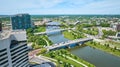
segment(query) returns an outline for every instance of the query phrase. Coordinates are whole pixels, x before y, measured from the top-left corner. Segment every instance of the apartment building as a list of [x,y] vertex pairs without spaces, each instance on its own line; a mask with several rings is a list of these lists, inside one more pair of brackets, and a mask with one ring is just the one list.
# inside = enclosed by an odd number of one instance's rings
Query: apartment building
[[27,41],[26,36],[26,32],[24,31],[13,31],[9,32],[11,31],[7,32],[6,31],[1,33],[0,34],[0,67],[29,67],[28,54],[28,49],[26,39]]

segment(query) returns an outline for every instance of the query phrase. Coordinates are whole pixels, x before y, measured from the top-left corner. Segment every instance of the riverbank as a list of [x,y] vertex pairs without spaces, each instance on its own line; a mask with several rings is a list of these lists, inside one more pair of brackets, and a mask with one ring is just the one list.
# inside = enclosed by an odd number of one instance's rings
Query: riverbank
[[97,49],[99,49],[106,52],[116,56],[120,57],[120,50],[116,49],[116,47],[113,48],[109,47],[109,44],[105,44],[103,45],[99,43],[95,42],[91,42],[93,41],[85,43],[87,45],[93,47]]
[[66,50],[63,49],[59,50],[51,51],[45,54],[42,55],[49,57],[50,57],[59,61],[56,61],[59,63],[57,65],[61,67],[67,67],[65,66],[70,67],[95,67],[95,66],[87,62],[72,54]]
[[70,31],[65,31],[61,33],[65,36],[64,37],[70,40],[74,40],[75,38],[74,34]]
[[109,40],[104,42],[111,45],[111,46],[115,46],[120,49],[120,42]]
[[61,33],[65,36],[64,37],[70,40],[79,39],[80,38],[84,38],[86,36],[82,33],[81,33],[71,30],[67,30],[69,31],[65,31]]
[[[87,62],[72,54],[66,50],[64,51],[58,50],[54,50],[56,51],[51,51],[47,53],[44,54],[40,54],[51,58],[52,58],[58,61],[53,61],[56,62],[57,66],[58,67],[73,67],[71,66],[76,67],[93,67],[95,66]],[[63,36],[61,32],[58,32],[58,33],[54,35],[50,35],[48,36],[50,40],[54,43],[58,43],[62,42],[67,41],[68,37],[67,39]],[[71,36],[75,35],[74,36],[73,39],[76,39],[74,37],[78,36],[76,35],[78,34],[75,34],[71,29],[69,34],[68,33],[67,31],[66,35],[70,36],[71,39]],[[48,29],[47,27],[48,31],[53,29],[54,31],[54,27],[51,26],[50,28],[50,25]],[[57,24],[57,22],[51,22],[51,24]],[[68,35],[71,33],[72,31],[72,34],[70,35]]]

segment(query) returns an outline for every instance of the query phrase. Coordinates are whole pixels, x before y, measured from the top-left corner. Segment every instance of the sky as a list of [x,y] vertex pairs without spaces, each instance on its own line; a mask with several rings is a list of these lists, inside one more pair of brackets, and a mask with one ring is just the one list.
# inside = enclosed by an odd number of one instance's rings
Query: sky
[[44,14],[46,15],[49,14],[120,14],[120,0],[0,0],[0,15],[9,15],[21,13],[37,14],[45,15]]

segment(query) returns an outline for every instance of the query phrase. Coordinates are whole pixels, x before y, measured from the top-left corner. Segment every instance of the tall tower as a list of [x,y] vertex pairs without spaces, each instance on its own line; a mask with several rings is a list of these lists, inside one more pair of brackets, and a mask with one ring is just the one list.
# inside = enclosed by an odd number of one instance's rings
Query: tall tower
[[11,16],[12,30],[26,29],[33,27],[32,26],[31,18],[29,14],[19,14]]

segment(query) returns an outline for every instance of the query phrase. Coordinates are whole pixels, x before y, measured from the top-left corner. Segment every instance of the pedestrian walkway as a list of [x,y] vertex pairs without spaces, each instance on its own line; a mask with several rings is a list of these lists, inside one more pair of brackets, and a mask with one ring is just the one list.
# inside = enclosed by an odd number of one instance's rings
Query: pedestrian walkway
[[85,67],[89,67],[88,66],[72,58],[68,56],[65,57],[81,65]]

